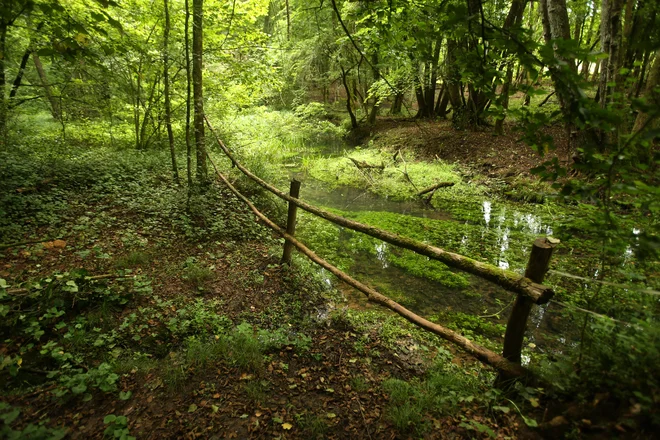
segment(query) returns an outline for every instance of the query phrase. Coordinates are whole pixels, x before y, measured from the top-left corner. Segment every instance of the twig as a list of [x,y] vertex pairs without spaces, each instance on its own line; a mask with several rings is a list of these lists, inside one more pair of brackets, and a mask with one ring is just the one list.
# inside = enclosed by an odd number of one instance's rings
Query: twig
[[361,416],[362,416],[366,432],[370,440],[372,438],[370,434],[370,432],[367,425],[366,418],[363,411],[359,397],[358,395],[357,400],[358,406],[360,410]]
[[407,170],[407,163],[400,149],[398,152],[401,159],[404,165],[404,171],[398,170],[398,171],[402,172],[409,183],[413,186],[415,190],[419,192],[419,190],[410,177]]
[[0,250],[15,247],[27,245],[31,244],[35,244],[44,243],[49,241],[53,241],[55,239],[50,239],[46,238],[48,239],[43,239],[32,241],[27,241],[14,243],[6,244],[0,244]]

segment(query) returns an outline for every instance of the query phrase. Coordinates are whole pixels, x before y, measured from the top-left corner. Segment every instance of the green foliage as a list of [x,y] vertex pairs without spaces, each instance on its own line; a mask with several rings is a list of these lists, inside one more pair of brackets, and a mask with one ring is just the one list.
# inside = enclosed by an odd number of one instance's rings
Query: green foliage
[[[483,384],[467,373],[458,371],[449,364],[448,366],[439,365],[434,368],[422,379],[408,382],[398,379],[392,378],[383,382],[382,386],[389,398],[389,403],[385,415],[399,432],[414,432],[421,435],[431,427],[425,420],[427,415],[453,414],[463,410],[466,406],[481,405],[489,405],[497,397],[492,391],[483,389]],[[466,419],[469,424],[471,419]]]
[[242,370],[254,372],[260,372],[263,367],[264,359],[264,347],[260,344],[259,339],[255,336],[253,327],[245,322],[237,326],[230,339],[230,359],[232,363]]
[[135,437],[129,435],[128,421],[126,416],[117,416],[113,414],[109,414],[103,418],[104,425],[108,425],[104,432],[104,436],[109,439],[130,440],[135,440]]
[[47,427],[48,420],[43,421],[36,425],[30,423],[21,429],[15,430],[11,426],[18,418],[21,412],[19,408],[13,407],[5,402],[0,402],[0,420],[2,420],[2,425],[0,425],[0,436],[5,439],[12,440],[45,439],[43,440],[59,440],[65,438],[67,431],[64,429]]
[[184,265],[183,278],[195,287],[201,290],[203,287],[204,283],[212,279],[215,273],[210,269],[206,267],[201,266],[195,262],[194,257],[189,257],[186,261]]
[[216,362],[226,357],[230,349],[228,340],[224,337],[219,337],[216,339],[210,341],[206,341],[192,337],[187,340],[186,359],[186,363],[192,367],[204,369]]
[[121,269],[134,268],[138,266],[142,266],[148,264],[150,260],[150,256],[144,252],[138,251],[133,251],[127,255],[118,259],[116,263],[116,266]]

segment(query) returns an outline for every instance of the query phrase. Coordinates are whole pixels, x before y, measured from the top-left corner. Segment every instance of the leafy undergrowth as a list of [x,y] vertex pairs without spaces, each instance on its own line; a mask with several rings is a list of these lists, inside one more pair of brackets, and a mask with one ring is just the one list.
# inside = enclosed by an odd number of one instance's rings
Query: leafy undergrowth
[[[259,437],[290,438],[513,438],[530,435],[529,427],[538,425],[550,436],[606,432],[639,433],[655,423],[655,380],[648,367],[657,364],[657,337],[650,323],[644,340],[617,326],[601,325],[590,337],[611,340],[611,345],[595,344],[585,352],[583,367],[593,379],[580,397],[577,411],[565,410],[580,379],[567,361],[556,365],[557,390],[519,386],[507,396],[492,388],[494,374],[396,316],[382,311],[339,309],[344,300],[305,259],[296,259],[292,268],[280,265],[281,241],[253,220],[254,216],[223,188],[213,185],[190,194],[172,181],[164,154],[59,145],[44,153],[37,148],[22,148],[2,153],[3,173],[0,183],[0,243],[19,243],[0,246],[0,387],[0,438],[236,438]],[[455,329],[470,336],[501,334],[502,328],[470,315],[448,311]],[[270,215],[282,223],[282,210],[249,186],[242,189],[268,209]],[[437,266],[434,278],[460,288],[461,277]],[[397,264],[408,271],[421,264],[401,253]],[[400,217],[366,213],[387,225],[400,224]],[[596,374],[605,363],[612,366],[608,375]],[[616,389],[610,394],[593,394],[605,386]],[[413,235],[434,232],[409,227]],[[616,381],[627,384],[625,389],[614,386]],[[625,352],[626,367],[618,358]],[[430,317],[445,322],[446,315]]]
[[24,243],[2,247],[0,274],[0,383],[2,391],[0,436],[6,438],[189,438],[202,437],[357,438],[469,436],[512,437],[525,425],[512,404],[490,388],[492,373],[471,362],[460,369],[451,360],[456,358],[434,338],[418,336],[409,324],[388,314],[374,322],[369,313],[340,310],[331,305],[340,298],[308,263],[299,259],[293,269],[279,264],[281,245],[226,190],[212,185],[188,201],[184,190],[170,180],[165,155],[121,152],[122,161],[109,150],[97,150],[95,154],[70,152],[57,160],[24,151],[23,157],[8,154],[1,206],[7,215],[1,227],[2,241]]

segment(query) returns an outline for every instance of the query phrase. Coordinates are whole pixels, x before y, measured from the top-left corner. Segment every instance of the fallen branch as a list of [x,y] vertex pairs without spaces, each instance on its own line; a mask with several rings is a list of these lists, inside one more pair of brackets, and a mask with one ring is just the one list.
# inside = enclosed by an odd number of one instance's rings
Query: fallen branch
[[436,184],[435,184],[422,190],[417,193],[418,196],[421,196],[432,191],[434,191],[440,188],[449,187],[453,186],[456,184],[453,182],[441,182]]
[[347,156],[349,160],[350,160],[354,163],[357,168],[361,170],[366,169],[375,169],[384,170],[385,166],[382,162],[381,165],[373,165],[366,162],[357,160],[353,158]]
[[15,247],[33,244],[45,243],[46,242],[52,241],[55,239],[42,239],[38,240],[28,241],[14,243],[6,244],[0,244],[0,250]]
[[404,171],[398,170],[403,173],[406,179],[413,187],[416,191],[420,191],[419,190],[410,177],[407,170],[407,164],[404,158],[403,154],[399,148],[393,159],[396,161],[397,154],[401,159],[404,165]]
[[509,361],[502,356],[486,348],[474,343],[458,333],[420,317],[394,301],[356,280],[318,256],[312,251],[264,215],[219,172],[214,162],[207,153],[209,160],[213,166],[218,177],[239,199],[246,203],[255,215],[264,223],[292,244],[302,253],[314,262],[330,272],[344,282],[365,294],[369,301],[379,304],[393,311],[412,323],[437,335],[459,346],[482,362],[491,366],[514,377],[526,376],[529,372],[522,366]]
[[454,253],[446,251],[440,248],[424,243],[368,225],[353,221],[329,212],[290,196],[256,176],[238,162],[217,135],[206,116],[204,117],[218,144],[234,165],[248,177],[280,198],[294,204],[302,209],[336,224],[365,234],[403,248],[411,250],[417,253],[442,262],[450,266],[481,277],[501,286],[512,292],[519,293],[531,298],[536,304],[544,304],[554,295],[551,288],[535,282],[516,273]]
[[369,174],[365,172],[359,164],[359,162],[352,158],[348,157],[356,166],[358,170],[372,186],[375,183],[373,179]]

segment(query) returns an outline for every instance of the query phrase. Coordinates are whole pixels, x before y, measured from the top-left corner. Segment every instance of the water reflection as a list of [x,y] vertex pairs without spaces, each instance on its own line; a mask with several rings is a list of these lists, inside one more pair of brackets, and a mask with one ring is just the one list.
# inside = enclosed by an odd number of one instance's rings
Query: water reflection
[[483,205],[482,209],[484,214],[484,219],[487,227],[488,227],[491,219],[491,202],[489,201],[483,201]]
[[381,262],[382,266],[385,270],[389,265],[387,258],[387,251],[388,247],[387,243],[383,242],[375,244],[375,250],[377,259]]

